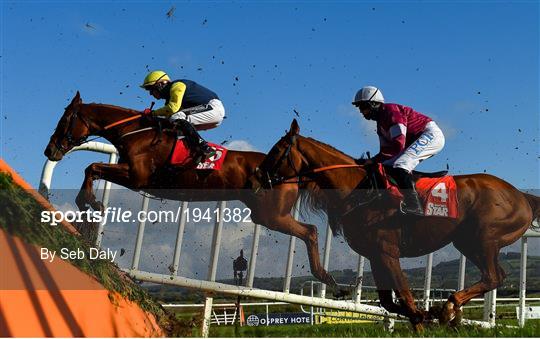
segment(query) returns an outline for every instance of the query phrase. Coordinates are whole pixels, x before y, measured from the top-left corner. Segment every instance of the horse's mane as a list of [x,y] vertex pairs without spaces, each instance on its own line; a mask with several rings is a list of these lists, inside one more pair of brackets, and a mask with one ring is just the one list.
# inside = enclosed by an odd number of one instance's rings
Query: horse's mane
[[352,159],[354,158],[350,156],[338,149],[333,146],[330,145],[316,139],[309,137],[302,137],[313,142],[324,148],[327,148],[334,152],[346,157]]
[[136,110],[122,107],[114,105],[98,103],[92,103],[94,102],[90,103],[85,104],[92,107],[98,107],[105,108],[109,109],[123,112],[133,114],[139,114],[140,112]]
[[[342,234],[342,226],[339,222],[339,212],[332,209],[328,197],[323,193],[323,189],[314,181],[308,181],[301,186],[299,191],[300,207],[300,214],[304,219],[310,212],[322,218],[326,215],[334,236]],[[352,160],[353,158],[345,153],[330,145],[310,137],[302,137],[307,140],[308,140],[330,152],[337,153],[340,157],[345,157]]]

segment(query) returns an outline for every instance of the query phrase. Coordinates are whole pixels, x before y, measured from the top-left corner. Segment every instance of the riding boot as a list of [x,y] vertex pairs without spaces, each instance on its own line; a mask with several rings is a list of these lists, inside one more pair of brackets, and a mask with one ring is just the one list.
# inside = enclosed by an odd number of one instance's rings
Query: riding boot
[[394,168],[395,178],[398,184],[400,191],[403,195],[402,212],[406,214],[411,214],[415,215],[424,216],[423,208],[416,190],[415,185],[412,174],[408,171],[404,169],[398,168]]
[[182,119],[178,119],[173,122],[175,127],[179,130],[186,139],[187,145],[192,155],[193,162],[197,164],[204,161],[215,154],[215,150],[211,147],[208,144],[200,135],[192,124],[186,120]]

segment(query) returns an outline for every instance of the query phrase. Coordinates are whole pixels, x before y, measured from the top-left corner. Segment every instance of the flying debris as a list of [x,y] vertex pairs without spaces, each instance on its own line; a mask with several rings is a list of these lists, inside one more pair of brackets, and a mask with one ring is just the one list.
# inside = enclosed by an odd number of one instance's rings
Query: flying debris
[[173,19],[174,19],[175,8],[176,10],[175,6],[172,6],[167,12],[166,14],[167,18],[172,20]]

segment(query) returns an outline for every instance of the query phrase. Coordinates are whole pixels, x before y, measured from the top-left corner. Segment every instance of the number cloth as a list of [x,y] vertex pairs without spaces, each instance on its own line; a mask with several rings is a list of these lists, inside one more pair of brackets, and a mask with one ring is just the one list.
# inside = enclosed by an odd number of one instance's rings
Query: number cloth
[[[458,210],[457,187],[453,176],[445,176],[437,178],[421,178],[416,181],[416,188],[426,216],[436,216],[452,218],[459,218]],[[383,179],[383,188],[387,190],[393,198],[394,202],[398,205],[403,197],[397,186],[389,180],[382,164],[378,164],[375,168],[378,172],[378,176]]]
[[[186,144],[185,138],[181,138],[176,141],[170,160],[170,164],[177,166],[186,166],[192,162],[189,149]],[[204,162],[198,164],[196,169],[203,169],[220,170],[223,164],[228,150],[223,146],[211,143],[208,143],[209,146],[216,150],[216,154],[211,157],[207,158]]]

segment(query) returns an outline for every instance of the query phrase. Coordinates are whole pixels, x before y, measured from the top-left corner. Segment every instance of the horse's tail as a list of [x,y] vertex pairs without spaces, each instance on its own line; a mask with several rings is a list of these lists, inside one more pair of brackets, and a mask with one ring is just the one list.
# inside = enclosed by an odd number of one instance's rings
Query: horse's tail
[[525,193],[523,193],[525,197],[528,201],[531,208],[533,212],[533,223],[537,223],[536,227],[540,227],[538,225],[540,223],[540,197],[535,196],[531,194]]

